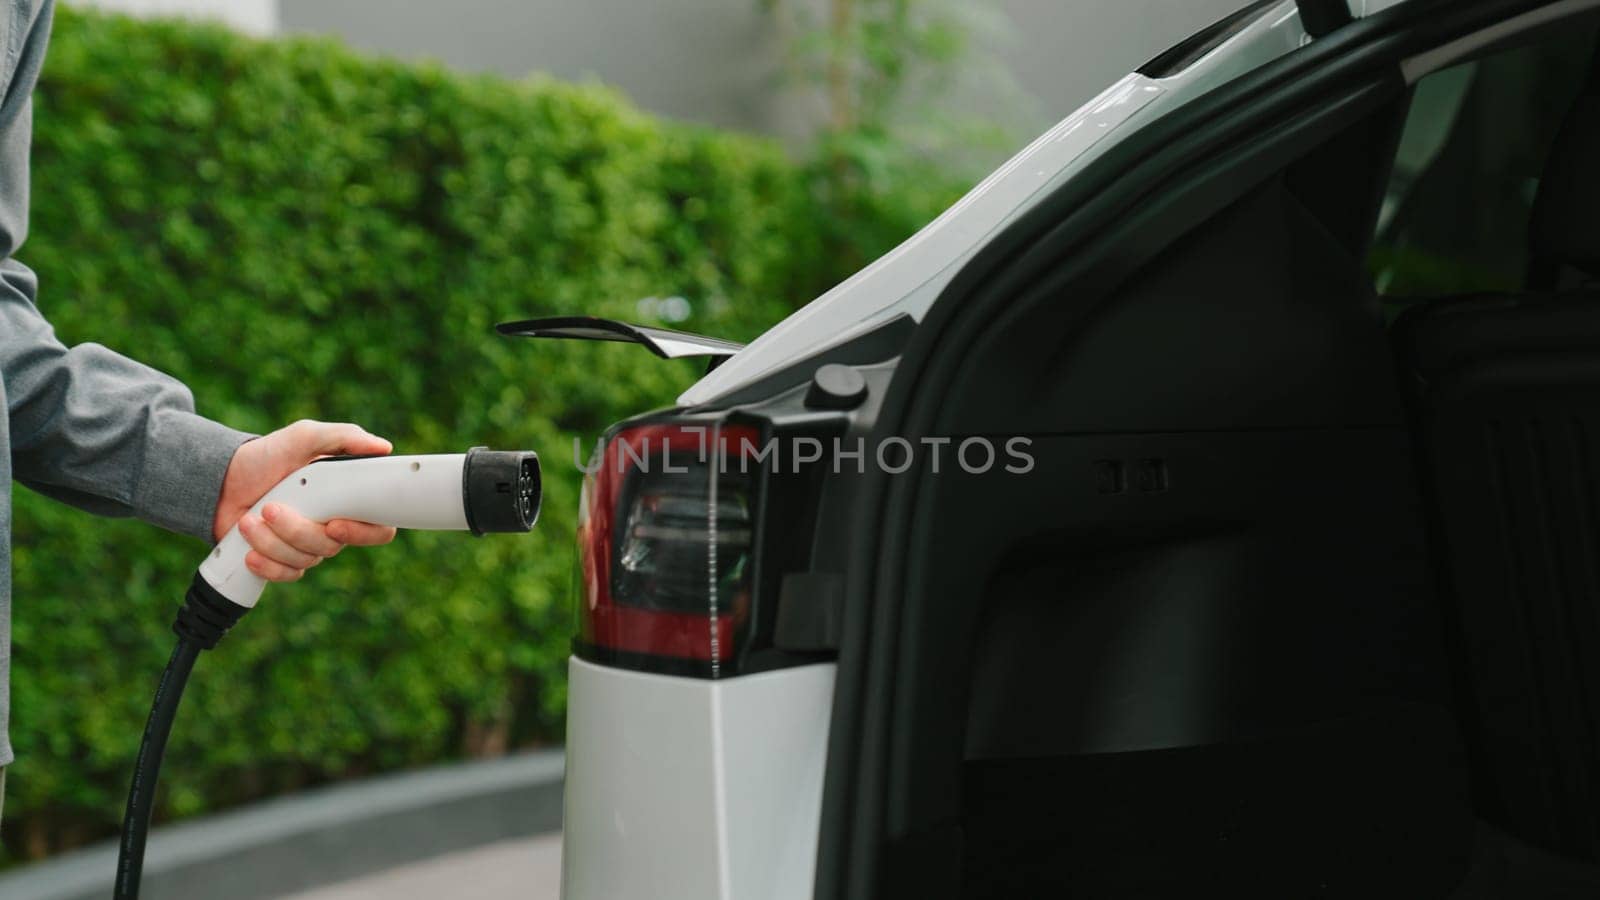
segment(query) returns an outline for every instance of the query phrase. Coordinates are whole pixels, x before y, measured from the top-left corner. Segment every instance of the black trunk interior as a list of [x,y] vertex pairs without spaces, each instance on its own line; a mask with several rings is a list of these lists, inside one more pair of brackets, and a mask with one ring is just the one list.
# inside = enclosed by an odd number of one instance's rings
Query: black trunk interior
[[1549,158],[1531,226],[1533,273],[1526,290],[1417,301],[1391,326],[1370,283],[1365,258],[1405,105],[1375,115],[1257,185],[1085,311],[1071,296],[1028,308],[974,348],[983,377],[950,393],[954,436],[1028,434],[1038,466],[1029,476],[947,474],[925,490],[927,530],[912,588],[930,592],[939,612],[910,654],[939,654],[946,665],[910,702],[966,708],[951,728],[964,748],[959,777],[912,800],[887,848],[884,880],[898,897],[1204,897],[1600,898],[1600,290],[1600,180],[1600,101],[1578,101]]

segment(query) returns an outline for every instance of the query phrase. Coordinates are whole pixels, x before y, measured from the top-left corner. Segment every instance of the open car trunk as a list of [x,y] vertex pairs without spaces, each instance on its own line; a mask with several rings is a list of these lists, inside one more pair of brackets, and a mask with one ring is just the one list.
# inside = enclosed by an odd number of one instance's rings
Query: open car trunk
[[[1587,122],[1595,23],[1576,20],[1529,52],[1538,74],[1490,62],[1517,50],[1486,46],[1453,117],[1417,106],[1430,83],[1407,84],[1395,63],[1455,26],[1399,11],[1352,28],[1346,46],[1271,67],[1175,116],[1027,222],[956,280],[903,359],[877,429],[881,437],[1027,436],[1037,465],[1030,473],[912,473],[866,483],[862,523],[883,536],[854,557],[825,808],[819,896],[882,897],[1313,897],[1600,897],[1600,312],[1600,297],[1587,287],[1600,249],[1536,244],[1514,284],[1380,298],[1373,275],[1427,242],[1396,229],[1396,170],[1416,127],[1447,129],[1425,160],[1455,162],[1454,144],[1473,139],[1472,97],[1518,96],[1540,124],[1521,135],[1540,197],[1588,197],[1574,204],[1508,192],[1525,239],[1549,216],[1567,217],[1550,234],[1583,233],[1600,214],[1592,161],[1600,156]],[[1471,205],[1481,184],[1461,175],[1456,202]],[[1490,154],[1467,167],[1482,174],[1498,164]]]

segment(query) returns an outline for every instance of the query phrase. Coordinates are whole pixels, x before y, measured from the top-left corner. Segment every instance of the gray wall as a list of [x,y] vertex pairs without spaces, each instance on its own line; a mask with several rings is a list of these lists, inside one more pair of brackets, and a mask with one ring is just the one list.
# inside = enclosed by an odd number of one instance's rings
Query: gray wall
[[280,0],[280,26],[284,32],[334,33],[357,47],[413,58],[434,57],[458,69],[497,72],[516,77],[536,70],[573,80],[592,79],[619,87],[643,107],[665,115],[723,126],[770,131],[778,125],[772,101],[781,62],[779,36],[772,18],[759,10],[757,0],[452,0],[446,3],[384,0]]
[[998,6],[1011,23],[1010,46],[1000,50],[1014,78],[1035,100],[1047,123],[1058,121],[1108,85],[1196,31],[1249,4],[1250,0],[1000,0]]
[[72,5],[91,6],[136,16],[185,17],[218,21],[247,33],[264,36],[275,33],[278,26],[278,0],[69,0]]
[[[462,70],[498,72],[516,77],[535,70],[574,80],[591,79],[617,86],[645,109],[670,117],[789,136],[802,134],[818,112],[814,101],[782,87],[782,35],[775,19],[760,10],[760,0],[454,0],[448,3],[384,0],[280,0],[279,22],[283,32],[335,33],[360,48],[411,58],[431,57]],[[1105,86],[1173,43],[1242,5],[1248,0],[991,0],[1010,23],[995,43],[995,59],[1027,98],[1020,125],[1031,132],[1064,116]],[[981,90],[955,92],[961,105],[985,103]]]

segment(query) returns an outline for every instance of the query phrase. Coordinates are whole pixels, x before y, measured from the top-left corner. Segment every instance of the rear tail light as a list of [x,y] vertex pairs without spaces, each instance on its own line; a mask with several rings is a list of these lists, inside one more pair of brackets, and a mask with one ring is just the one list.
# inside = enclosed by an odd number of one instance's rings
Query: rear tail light
[[709,677],[724,675],[747,639],[752,616],[759,476],[759,430],[748,425],[651,423],[626,427],[610,434],[597,449],[581,496],[578,531],[580,576],[577,654],[596,661]]

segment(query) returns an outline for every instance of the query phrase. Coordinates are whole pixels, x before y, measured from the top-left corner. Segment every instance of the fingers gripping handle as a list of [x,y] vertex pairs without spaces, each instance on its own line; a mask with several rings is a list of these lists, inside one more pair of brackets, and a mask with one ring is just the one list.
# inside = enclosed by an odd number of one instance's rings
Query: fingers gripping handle
[[[435,454],[315,461],[285,478],[249,510],[256,515],[268,503],[280,503],[319,523],[341,518],[411,529],[468,530],[463,477],[467,454]],[[234,603],[247,608],[255,605],[266,582],[246,569],[244,558],[251,548],[235,524],[213,550],[198,570],[207,583]]]

